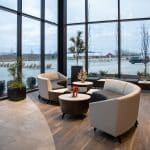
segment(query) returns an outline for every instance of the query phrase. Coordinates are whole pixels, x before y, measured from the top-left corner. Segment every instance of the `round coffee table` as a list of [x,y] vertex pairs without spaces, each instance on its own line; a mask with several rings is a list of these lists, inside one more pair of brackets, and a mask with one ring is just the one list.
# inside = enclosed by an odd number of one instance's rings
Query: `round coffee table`
[[[86,92],[90,89],[92,88],[93,84],[93,82],[87,81],[83,82],[79,81],[75,81],[77,82],[73,82],[73,86],[74,85],[81,87],[86,87],[88,89],[84,92]],[[80,90],[80,92],[81,92],[81,91]]]
[[59,100],[61,108],[62,114],[63,112],[62,118],[64,118],[64,115],[67,114],[76,114],[78,115],[87,113],[89,106],[90,95],[84,94],[80,94],[79,92],[77,97],[72,97],[72,93],[69,94],[63,94],[59,96]]

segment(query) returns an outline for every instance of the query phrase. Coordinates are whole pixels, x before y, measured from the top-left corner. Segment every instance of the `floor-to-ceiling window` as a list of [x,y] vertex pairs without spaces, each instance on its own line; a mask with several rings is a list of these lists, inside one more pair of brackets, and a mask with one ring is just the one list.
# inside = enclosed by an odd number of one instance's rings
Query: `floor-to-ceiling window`
[[8,68],[11,64],[13,64],[16,59],[17,45],[16,46],[17,40],[17,15],[15,14],[0,10],[0,26],[1,24],[0,31],[0,70],[1,74],[0,76],[0,80],[5,80],[5,84],[8,80],[10,80],[13,78],[9,75]]
[[100,74],[103,72],[110,74],[117,74],[118,72],[118,66],[117,68],[118,61],[118,57],[117,38],[117,24],[115,23],[104,23],[100,24],[90,24],[89,27],[89,46],[88,68],[89,72]]
[[[138,63],[135,61],[130,61],[134,58],[139,58],[144,59],[142,43],[143,41],[142,34],[143,26],[150,34],[150,21],[136,21],[132,22],[122,22],[121,26],[122,28],[122,46],[121,65],[121,69],[123,74],[137,75],[138,72],[144,72],[144,66],[145,66],[143,62],[141,64],[140,62]],[[147,70],[150,74],[150,64],[148,61],[147,66]],[[149,53],[148,54],[149,56]]]
[[[76,65],[77,65],[77,61],[75,57],[74,58],[74,54],[68,49],[71,47],[75,45],[72,43],[73,42],[69,40],[72,38],[76,38],[77,36],[77,34],[80,30],[82,33],[81,39],[82,38],[84,41],[85,37],[85,29],[84,25],[78,25],[74,26],[68,26],[67,29],[67,50],[68,48],[67,55],[67,74],[69,78],[71,75],[71,66]],[[85,64],[85,53],[81,53],[83,54],[80,54],[78,65],[80,65],[84,67],[86,66],[84,66]]]
[[[57,71],[57,8],[57,0],[10,0],[4,1],[6,0],[0,0],[0,18],[1,16],[0,22],[1,26],[0,31],[0,71],[2,76],[0,80],[5,80],[6,83],[13,78],[9,77],[8,67],[16,61],[16,56],[21,54],[23,59],[22,71],[23,73],[23,80],[25,83],[28,77],[34,77],[36,78],[39,73],[43,70],[48,71]],[[45,64],[45,68],[43,69],[41,64]],[[20,47],[16,45],[22,45]],[[40,58],[43,56],[43,59]]]
[[[71,0],[67,1],[67,23],[72,25],[69,26],[68,24],[67,29],[67,74],[69,78],[71,75],[71,66],[73,65],[77,65],[76,57],[74,57],[74,54],[68,49],[74,45],[70,39],[73,38],[75,38],[76,40],[77,34],[77,33],[81,31],[82,32],[81,39],[83,39],[85,42],[85,23],[84,25],[85,19],[85,0],[79,0],[73,1],[75,0]],[[78,65],[82,65],[84,68],[85,60],[85,53],[81,54],[80,55]],[[82,22],[81,25],[74,25],[74,23],[80,23],[78,22]]]
[[[131,61],[135,58],[140,59],[144,59],[143,49],[143,45],[142,43],[147,40],[145,39],[143,42],[143,28],[150,36],[150,8],[149,10],[150,1],[148,0],[142,0],[144,1],[136,0],[131,0],[133,1],[127,0],[122,0],[120,1],[121,11],[121,21],[122,19],[121,26],[121,35],[122,33],[121,41],[122,45],[121,66],[121,71],[124,75],[125,74],[137,75],[139,71],[140,73],[144,72],[144,66],[145,66],[143,62],[136,63],[136,61]],[[147,62],[147,72],[149,75],[150,71],[150,62]],[[147,55],[150,59],[150,45],[147,45],[148,51]],[[148,37],[149,42],[150,41],[150,37]]]
[[[70,37],[75,37],[78,31],[82,31],[83,33],[83,39],[85,43],[88,43],[87,47],[88,53],[88,58],[85,57],[85,53],[81,54],[81,56],[79,60],[80,64],[81,65],[85,68],[86,68],[85,63],[85,59],[88,59],[88,72],[95,72],[93,73],[106,72],[112,74],[117,74],[118,72],[118,51],[117,38],[118,34],[117,27],[118,26],[117,21],[118,14],[117,7],[117,0],[108,1],[104,1],[94,0],[90,1],[83,0],[79,2],[79,1],[68,0],[67,3],[67,53],[68,51],[67,60],[67,72],[70,77],[71,65],[76,65],[76,62],[69,50],[70,45],[71,47]],[[88,41],[85,40],[85,35],[88,36]]]
[[[88,43],[86,40],[88,51],[88,72],[98,72],[103,71],[110,74],[119,74],[117,73],[125,74],[136,75],[140,72],[144,72],[144,64],[142,60],[140,63],[131,63],[131,58],[143,59],[144,57],[142,44],[143,40],[142,30],[145,30],[150,36],[150,23],[149,25],[150,17],[150,11],[149,6],[150,2],[147,0],[140,1],[135,0],[129,1],[131,0],[105,0],[107,1],[101,0],[83,0],[79,2],[78,1],[74,2],[73,0],[67,0],[67,30],[68,28],[67,35],[68,35],[67,40],[67,44],[70,45],[69,39],[71,34],[73,35],[78,30],[72,30],[78,28],[75,26],[83,26],[84,29],[88,28],[88,34],[86,30],[82,30],[87,37],[88,35]],[[147,73],[150,73],[150,62],[147,62]],[[148,44],[147,49],[147,54],[150,59],[150,47]],[[68,60],[68,72],[70,72],[70,64],[73,65],[73,60],[72,63]],[[147,39],[150,41],[150,38]]]
[[24,80],[26,81],[28,77],[36,77],[39,73],[40,75],[40,23],[39,21],[33,20],[29,18],[23,17],[22,22],[22,48],[23,64],[23,68]]
[[45,26],[45,72],[56,71],[57,71],[57,57],[58,59],[57,54],[57,27],[53,25],[47,24]]

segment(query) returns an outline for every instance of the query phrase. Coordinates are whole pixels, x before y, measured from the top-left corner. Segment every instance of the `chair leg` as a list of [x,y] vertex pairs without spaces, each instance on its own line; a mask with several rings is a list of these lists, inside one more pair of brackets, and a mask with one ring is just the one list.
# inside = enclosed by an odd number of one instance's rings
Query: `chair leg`
[[121,141],[121,137],[119,136],[118,135],[117,139],[119,143],[123,142]]
[[64,118],[65,114],[64,112],[62,115],[62,120]]
[[39,94],[38,96],[39,100],[41,98]]
[[135,126],[136,127],[137,127],[139,123],[138,122],[136,119]]
[[96,132],[96,128],[94,126],[94,132]]

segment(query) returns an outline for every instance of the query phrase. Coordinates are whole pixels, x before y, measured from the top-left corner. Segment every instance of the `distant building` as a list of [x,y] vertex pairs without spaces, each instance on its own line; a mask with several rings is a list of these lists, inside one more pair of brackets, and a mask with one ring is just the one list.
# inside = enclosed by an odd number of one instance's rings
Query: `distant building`
[[111,53],[109,53],[104,56],[108,58],[116,57]]

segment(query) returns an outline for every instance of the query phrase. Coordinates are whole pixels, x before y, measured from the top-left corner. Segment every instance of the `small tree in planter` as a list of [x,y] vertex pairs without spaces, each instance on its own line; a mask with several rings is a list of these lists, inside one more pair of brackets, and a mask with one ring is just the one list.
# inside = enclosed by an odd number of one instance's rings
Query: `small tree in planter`
[[13,78],[13,80],[7,82],[7,90],[8,98],[11,100],[20,100],[25,98],[26,96],[26,87],[24,83],[22,81],[23,76],[21,72],[18,71],[18,68],[20,68],[22,64],[22,60],[21,58],[17,58],[17,60],[15,64],[11,65],[10,66],[8,69],[8,71]]
[[78,77],[77,77],[79,72],[83,67],[78,65],[79,59],[81,53],[85,52],[86,48],[85,50],[85,44],[82,38],[82,33],[83,32],[79,31],[78,30],[77,35],[76,37],[71,37],[70,40],[72,43],[72,45],[69,49],[70,52],[74,54],[73,55],[76,60],[76,66],[72,66],[72,72],[71,70],[72,74],[71,77],[72,81],[74,81],[78,79]]
[[35,87],[36,83],[36,78],[34,77],[30,77],[26,79],[28,80],[26,81],[29,88],[32,89]]
[[0,81],[0,97],[3,96],[5,88],[5,81],[3,80],[4,81]]

